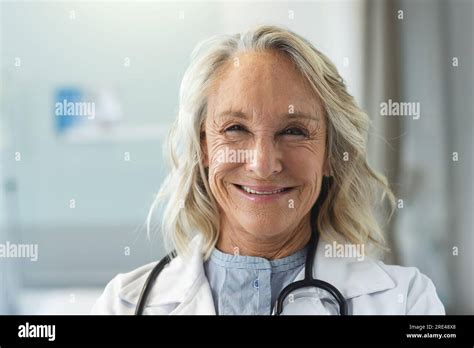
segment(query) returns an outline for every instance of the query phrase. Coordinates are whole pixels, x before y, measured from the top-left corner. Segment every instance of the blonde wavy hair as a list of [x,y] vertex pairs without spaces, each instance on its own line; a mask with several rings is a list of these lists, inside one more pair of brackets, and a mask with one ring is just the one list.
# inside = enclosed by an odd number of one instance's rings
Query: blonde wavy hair
[[368,116],[357,106],[354,99],[347,91],[346,86],[332,62],[304,38],[286,29],[275,26],[261,26],[241,34],[215,36],[200,43],[193,52],[191,63],[184,75],[180,88],[180,100],[179,111],[163,150],[171,167],[150,209],[147,220],[147,230],[150,235],[152,215],[157,206],[162,206],[161,227],[167,251],[176,250],[178,254],[187,254],[190,239],[199,232],[204,236],[203,250],[204,258],[208,258],[219,237],[219,220],[217,204],[209,187],[206,170],[203,165],[203,154],[201,144],[202,127],[207,115],[207,96],[219,69],[223,64],[247,51],[257,51],[274,50],[289,57],[323,102],[327,124],[327,152],[333,180],[326,198],[320,207],[316,222],[321,237],[327,241],[340,240],[357,244],[367,244],[385,249],[385,241],[374,210],[379,193],[381,202],[387,197],[393,214],[395,199],[385,177],[375,172],[367,163],[366,144],[370,123]]

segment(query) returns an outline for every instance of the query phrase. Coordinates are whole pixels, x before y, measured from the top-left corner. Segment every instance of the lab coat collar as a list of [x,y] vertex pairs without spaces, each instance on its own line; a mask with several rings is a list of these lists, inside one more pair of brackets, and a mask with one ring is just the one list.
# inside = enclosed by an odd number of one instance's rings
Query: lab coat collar
[[[339,290],[346,300],[356,297],[394,288],[396,285],[392,278],[380,267],[377,261],[367,256],[361,258],[355,255],[353,256],[335,257],[326,256],[326,251],[329,247],[334,249],[334,245],[320,239],[318,245],[315,258],[313,264],[313,275],[315,279],[319,279],[327,282],[333,285]],[[304,279],[304,268],[297,276],[295,281]]]
[[[152,288],[148,296],[145,308],[156,306],[176,304],[176,310],[182,311],[183,304],[191,304],[199,306],[199,303],[195,303],[198,292],[203,302],[201,308],[195,308],[194,314],[216,314],[209,311],[210,306],[206,306],[205,296],[207,291],[211,300],[212,308],[214,308],[212,300],[212,294],[204,272],[203,257],[201,250],[203,239],[201,235],[197,235],[191,240],[190,247],[190,255],[186,258],[180,255],[174,258],[162,271],[156,279]],[[143,287],[152,269],[157,263],[147,265],[147,270],[131,281],[119,291],[119,297],[123,300],[135,306],[138,304],[139,297]],[[207,284],[207,289],[202,287]]]
[[[176,257],[162,272],[155,282],[147,301],[146,307],[177,304],[172,314],[215,314],[211,290],[204,272],[202,249],[203,237],[198,235],[191,240],[191,256],[186,259],[181,256]],[[335,286],[342,294],[346,300],[352,298],[394,288],[395,284],[391,277],[379,266],[375,260],[367,257],[359,261],[357,257],[326,257],[325,253],[328,243],[320,239],[314,261],[313,272],[315,278],[323,280]],[[150,272],[145,272],[124,286],[119,294],[121,299],[136,306],[143,286]],[[304,276],[304,269],[297,275],[296,280],[302,280]],[[149,271],[156,263],[149,266]]]

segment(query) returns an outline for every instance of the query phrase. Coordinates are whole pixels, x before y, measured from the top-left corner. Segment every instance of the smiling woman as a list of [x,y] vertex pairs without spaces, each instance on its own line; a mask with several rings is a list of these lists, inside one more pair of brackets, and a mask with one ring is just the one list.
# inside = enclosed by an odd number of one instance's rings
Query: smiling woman
[[[369,246],[384,248],[384,239],[373,213],[378,198],[388,197],[393,208],[394,198],[385,178],[371,169],[367,162],[366,145],[369,118],[356,104],[333,64],[304,38],[288,30],[272,26],[262,26],[242,34],[214,37],[199,45],[193,53],[192,62],[185,74],[181,85],[179,114],[170,134],[167,150],[172,167],[150,211],[148,226],[153,212],[158,204],[163,204],[162,229],[167,248],[175,251],[158,263],[151,263],[111,281],[94,308],[94,313],[132,314],[136,306],[136,314],[398,314],[438,314],[445,313],[432,282],[416,269],[389,266],[369,257],[324,252],[337,242],[358,246],[355,250],[367,250]],[[237,162],[222,155],[237,152],[254,154]]]
[[[211,85],[207,103],[207,117],[201,131],[206,136],[203,142],[204,166],[209,168],[209,186],[219,208],[220,222],[220,233],[217,246],[220,251],[231,252],[236,245],[242,254],[275,259],[292,254],[306,245],[310,237],[309,213],[319,194],[323,175],[330,176],[325,147],[326,131],[321,102],[290,59],[275,50],[241,52],[238,66],[226,63],[217,72],[219,78]],[[256,153],[256,160],[251,163],[216,163],[213,155],[227,146],[233,149],[253,149]],[[288,206],[290,199],[296,203],[291,211]],[[296,113],[285,115],[291,105]]]

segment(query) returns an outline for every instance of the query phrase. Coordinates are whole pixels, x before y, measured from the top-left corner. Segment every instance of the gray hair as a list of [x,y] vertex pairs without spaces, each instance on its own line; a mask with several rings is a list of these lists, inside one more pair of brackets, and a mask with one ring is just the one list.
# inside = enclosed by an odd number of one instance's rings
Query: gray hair
[[177,249],[178,254],[186,253],[190,239],[199,232],[204,237],[203,250],[205,258],[209,256],[219,237],[219,225],[218,206],[210,190],[206,171],[203,165],[203,154],[201,146],[201,131],[207,115],[207,99],[212,83],[218,76],[218,71],[226,63],[244,52],[274,50],[289,57],[323,103],[327,125],[327,152],[333,181],[327,197],[321,206],[317,218],[317,224],[321,237],[328,241],[336,239],[358,244],[370,244],[384,249],[384,238],[376,219],[373,208],[378,192],[382,193],[381,198],[388,197],[393,212],[395,199],[385,177],[377,173],[367,164],[366,139],[370,124],[369,118],[356,104],[354,99],[347,91],[346,86],[332,62],[305,39],[289,30],[274,26],[261,26],[241,34],[216,36],[200,43],[193,52],[191,64],[186,71],[181,84],[179,112],[170,132],[164,151],[171,168],[148,214],[147,227],[149,234],[152,213],[159,204],[163,206],[161,228],[167,250]]

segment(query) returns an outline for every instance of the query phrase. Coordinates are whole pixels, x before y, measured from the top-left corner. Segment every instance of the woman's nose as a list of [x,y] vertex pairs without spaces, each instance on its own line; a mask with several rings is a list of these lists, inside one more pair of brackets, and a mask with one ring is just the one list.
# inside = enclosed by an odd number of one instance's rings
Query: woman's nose
[[262,137],[257,139],[255,143],[253,150],[253,155],[251,161],[247,162],[246,168],[256,176],[260,178],[265,179],[282,171],[281,155],[276,145],[273,137],[268,136],[266,137]]

